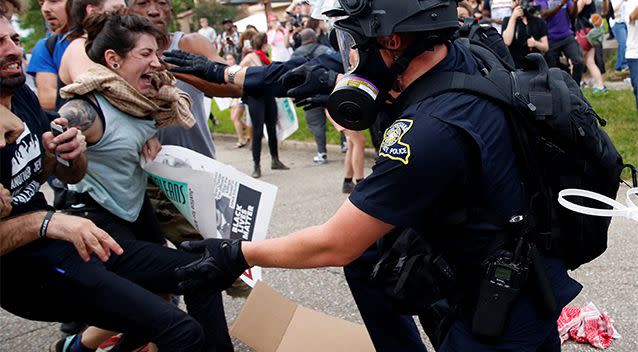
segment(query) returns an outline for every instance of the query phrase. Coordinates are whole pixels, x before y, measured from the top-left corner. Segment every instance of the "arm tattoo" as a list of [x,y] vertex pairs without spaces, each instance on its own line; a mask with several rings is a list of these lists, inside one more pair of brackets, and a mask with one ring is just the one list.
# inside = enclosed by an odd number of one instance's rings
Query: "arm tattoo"
[[75,127],[83,131],[85,131],[90,128],[98,117],[98,114],[94,107],[88,102],[81,99],[75,99],[68,102],[60,108],[59,112],[60,116],[67,119],[69,123],[69,127]]

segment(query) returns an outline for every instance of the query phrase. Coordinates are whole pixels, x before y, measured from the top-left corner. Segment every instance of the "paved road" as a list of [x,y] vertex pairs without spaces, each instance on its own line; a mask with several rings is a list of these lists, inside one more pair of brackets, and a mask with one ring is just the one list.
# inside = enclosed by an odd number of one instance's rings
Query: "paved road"
[[[329,164],[314,166],[311,160],[315,151],[303,144],[286,144],[280,152],[281,160],[292,169],[287,171],[269,170],[269,156],[264,156],[263,180],[277,185],[279,189],[275,208],[270,225],[270,237],[279,237],[306,226],[320,223],[328,218],[347,197],[340,193],[343,155],[332,149],[329,153]],[[573,304],[583,305],[591,301],[610,314],[623,338],[614,342],[610,351],[638,351],[638,256],[637,225],[627,220],[619,219],[613,221],[610,236],[609,249],[602,257],[578,270],[573,275],[586,287]],[[350,295],[341,270],[336,267],[312,270],[288,270],[268,269],[264,270],[264,280],[284,295],[303,305],[350,321],[361,322],[360,316]],[[57,324],[30,322],[16,317],[0,309],[0,351],[32,352],[45,351],[47,346],[58,337]],[[232,149],[234,141],[217,138],[216,142],[220,160],[231,165],[248,174],[253,170],[249,149]],[[228,320],[231,324],[245,300],[226,297],[225,302]],[[593,348],[569,343],[562,348],[566,351],[594,351]],[[247,347],[238,342],[237,351],[251,351]],[[367,167],[373,162],[369,158]],[[264,155],[267,149],[264,145]]]

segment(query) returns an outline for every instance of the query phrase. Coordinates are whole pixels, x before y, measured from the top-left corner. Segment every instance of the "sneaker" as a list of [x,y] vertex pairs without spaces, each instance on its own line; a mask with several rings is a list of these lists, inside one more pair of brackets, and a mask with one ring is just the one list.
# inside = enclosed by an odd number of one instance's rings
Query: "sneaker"
[[271,164],[271,169],[276,170],[288,170],[289,168],[278,159],[272,159]]
[[325,153],[319,153],[313,158],[313,162],[316,164],[323,164],[327,163],[327,154]]
[[79,322],[67,322],[65,323],[61,323],[60,327],[60,331],[68,335],[74,335],[79,333],[86,329],[87,325],[83,323]]
[[348,194],[352,192],[354,190],[355,186],[356,185],[352,182],[344,182],[342,188],[342,193]]
[[248,297],[252,289],[251,287],[239,278],[235,280],[235,281],[231,286],[225,290],[228,295],[234,298],[244,298]]
[[340,149],[341,153],[346,153],[348,149],[347,144],[346,142],[345,142],[341,144],[341,148]]
[[71,335],[69,336],[61,339],[53,343],[50,347],[49,351],[52,352],[65,352],[69,351],[70,347],[75,339],[76,335]]
[[592,92],[594,96],[595,95],[604,95],[608,93],[606,86],[604,86],[601,88],[594,87]]

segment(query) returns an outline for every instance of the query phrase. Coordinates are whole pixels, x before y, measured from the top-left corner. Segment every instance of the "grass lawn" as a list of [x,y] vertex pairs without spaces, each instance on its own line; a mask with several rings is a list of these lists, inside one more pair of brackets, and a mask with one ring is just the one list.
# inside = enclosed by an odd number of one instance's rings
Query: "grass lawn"
[[[638,166],[638,113],[635,109],[634,98],[631,90],[610,90],[606,96],[593,96],[590,89],[586,89],[585,94],[599,115],[608,122],[605,129],[611,137],[626,163],[631,163]],[[235,134],[229,115],[229,110],[220,111],[214,103],[212,111],[220,125],[212,127],[215,133]],[[306,124],[303,109],[297,109],[299,121],[299,128],[290,138],[294,140],[313,141],[313,137]],[[339,144],[339,134],[328,121],[327,126],[327,138],[329,144]],[[367,145],[371,147],[370,136],[366,131]]]
[[[225,110],[220,112],[215,103],[213,101],[213,106],[211,111],[219,123],[219,126],[212,126],[212,130],[217,133],[231,134],[235,135],[234,127],[230,119],[230,110]],[[314,142],[314,138],[307,126],[305,118],[305,114],[303,110],[299,108],[296,109],[299,122],[299,128],[292,136],[288,137],[293,140]],[[339,144],[340,138],[339,134],[329,121],[326,122],[327,129],[326,136],[328,144]],[[372,147],[369,134],[367,131],[366,134],[367,146]]]
[[[584,93],[598,114],[607,121],[607,126],[604,128],[611,138],[626,163],[630,163],[638,167],[638,111],[636,113],[634,97],[631,90],[610,90],[607,95],[601,96],[593,96],[590,89],[586,89]],[[628,174],[624,177],[629,180]]]

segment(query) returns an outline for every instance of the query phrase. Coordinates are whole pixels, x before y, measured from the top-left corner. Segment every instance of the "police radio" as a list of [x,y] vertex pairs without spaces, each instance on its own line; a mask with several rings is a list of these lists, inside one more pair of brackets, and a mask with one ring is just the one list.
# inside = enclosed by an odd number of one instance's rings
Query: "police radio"
[[508,252],[503,252],[502,254],[493,259],[488,263],[485,275],[481,283],[477,305],[472,324],[472,332],[476,335],[487,337],[496,337],[501,336],[505,327],[511,307],[527,277],[527,265],[514,260],[513,256]]

